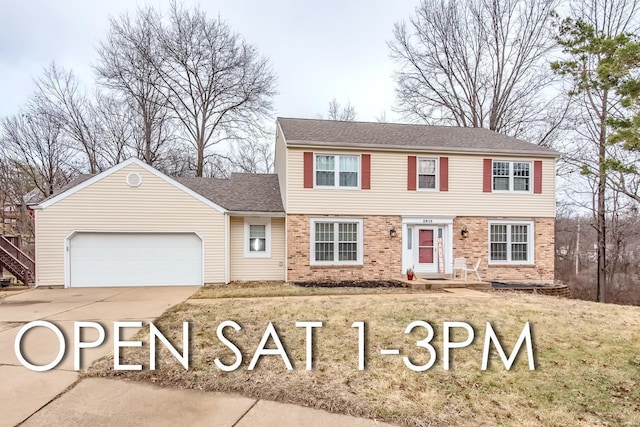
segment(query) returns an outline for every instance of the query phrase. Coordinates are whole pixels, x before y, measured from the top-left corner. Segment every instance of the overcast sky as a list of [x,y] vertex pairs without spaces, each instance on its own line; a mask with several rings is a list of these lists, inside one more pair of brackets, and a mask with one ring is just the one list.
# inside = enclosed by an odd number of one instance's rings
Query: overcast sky
[[[355,106],[359,120],[374,121],[384,110],[388,121],[398,118],[391,110],[394,101],[393,64],[386,43],[391,38],[394,23],[411,17],[418,1],[348,0],[303,1],[295,0],[208,0],[200,3],[200,7],[212,16],[219,15],[270,59],[278,78],[279,95],[275,99],[275,114],[279,116],[313,118],[326,113],[329,101],[335,97],[342,104],[350,102]],[[88,1],[84,0],[26,0],[20,1],[0,0],[0,117],[16,113],[34,89],[33,78],[52,61],[75,72],[86,86],[91,87],[94,78],[91,66],[96,57],[94,49],[107,32],[109,18],[127,11],[134,12],[138,4],[150,3],[121,0]],[[149,2],[166,9],[168,1]],[[185,6],[199,2],[185,0]]]

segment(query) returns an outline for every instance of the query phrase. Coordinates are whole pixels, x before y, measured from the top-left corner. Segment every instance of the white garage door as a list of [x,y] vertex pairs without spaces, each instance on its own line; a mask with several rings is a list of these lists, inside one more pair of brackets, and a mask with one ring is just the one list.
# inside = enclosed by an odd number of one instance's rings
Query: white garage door
[[195,233],[77,233],[69,239],[69,255],[70,287],[188,285],[202,285],[202,241]]

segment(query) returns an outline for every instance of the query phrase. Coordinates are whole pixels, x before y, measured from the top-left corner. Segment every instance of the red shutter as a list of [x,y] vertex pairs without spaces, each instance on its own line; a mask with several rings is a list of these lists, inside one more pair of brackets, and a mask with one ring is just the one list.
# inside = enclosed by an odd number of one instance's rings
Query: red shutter
[[483,192],[492,192],[492,159],[483,159]]
[[417,170],[416,161],[417,161],[416,156],[408,156],[408,164],[407,185],[407,189],[411,191],[416,191],[416,180],[417,182],[416,174]]
[[440,191],[448,191],[448,157],[440,157],[439,162],[439,173],[440,187]]
[[533,184],[535,194],[539,194],[542,193],[542,161],[534,161],[534,169],[533,174],[534,186]]
[[362,154],[361,159],[361,189],[366,190],[370,190],[370,179],[371,165],[370,167],[371,158],[370,154]]
[[313,188],[313,180],[314,170],[313,163],[313,152],[304,152],[304,188]]

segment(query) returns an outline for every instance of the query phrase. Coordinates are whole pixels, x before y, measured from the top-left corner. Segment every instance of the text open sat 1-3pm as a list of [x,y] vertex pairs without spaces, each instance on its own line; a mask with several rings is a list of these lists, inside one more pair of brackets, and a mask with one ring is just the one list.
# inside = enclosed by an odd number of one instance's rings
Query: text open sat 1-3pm
[[[14,348],[16,356],[22,365],[33,371],[47,371],[56,367],[64,357],[67,347],[63,333],[55,324],[41,320],[26,323],[19,331],[15,339]],[[482,371],[488,369],[491,348],[493,344],[506,369],[510,370],[523,344],[525,344],[529,370],[535,370],[534,346],[529,321],[525,324],[511,353],[507,356],[491,323],[487,322],[485,328],[485,336],[480,366]],[[28,361],[22,353],[22,341],[25,334],[30,330],[37,327],[49,328],[58,338],[58,353],[54,360],[45,365],[35,365]],[[469,323],[456,321],[446,322],[442,324],[442,347],[443,370],[449,370],[451,350],[470,346],[477,334]],[[81,370],[81,349],[100,347],[104,343],[106,335],[104,327],[100,323],[91,321],[79,321],[74,323],[73,349],[74,353],[74,370]],[[149,370],[156,370],[156,340],[160,341],[185,369],[189,369],[189,322],[183,322],[182,353],[174,346],[153,323],[149,323]],[[262,356],[279,356],[288,370],[293,370],[294,368],[274,325],[270,322],[267,326],[246,370],[253,370]],[[418,327],[426,330],[426,337],[416,342],[415,346],[429,354],[429,360],[423,364],[415,364],[408,355],[402,357],[403,364],[412,371],[425,371],[433,367],[437,360],[436,350],[432,344],[435,333],[430,323],[422,320],[415,320],[406,326],[404,333],[408,334]],[[142,347],[143,341],[121,341],[121,328],[142,328],[143,321],[122,321],[113,323],[114,370],[143,370],[142,364],[130,365],[122,364],[120,358],[120,348],[129,347]],[[234,371],[242,365],[243,357],[241,350],[224,331],[229,327],[239,334],[242,328],[238,323],[232,320],[227,320],[218,324],[216,331],[218,340],[234,354],[236,360],[230,364],[226,364],[216,357],[214,362],[219,369],[226,372]],[[297,321],[294,326],[306,329],[305,340],[306,353],[305,370],[314,370],[313,350],[315,342],[314,330],[323,328],[323,321]],[[351,326],[357,330],[357,345],[354,345],[354,352],[358,354],[354,364],[358,370],[366,369],[366,322],[356,320]],[[96,329],[99,337],[94,341],[81,341],[82,330],[88,328]],[[463,330],[467,335],[463,341],[452,341],[451,332],[456,329]],[[401,351],[397,348],[380,349],[380,355],[400,355]],[[270,338],[276,348],[266,348]]]

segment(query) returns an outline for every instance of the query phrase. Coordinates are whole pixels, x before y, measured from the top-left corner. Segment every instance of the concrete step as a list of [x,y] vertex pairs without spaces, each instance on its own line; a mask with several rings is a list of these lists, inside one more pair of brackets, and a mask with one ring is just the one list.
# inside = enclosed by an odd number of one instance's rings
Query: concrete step
[[485,282],[456,282],[444,280],[442,281],[438,281],[442,283],[436,283],[432,282],[431,289],[457,288],[478,289],[492,289],[491,283]]
[[426,277],[418,278],[410,281],[403,277],[394,279],[411,287],[411,289],[418,290],[440,290],[446,288],[458,288],[481,289],[492,289],[492,285],[488,282],[473,280],[467,280],[443,278],[430,278]]

